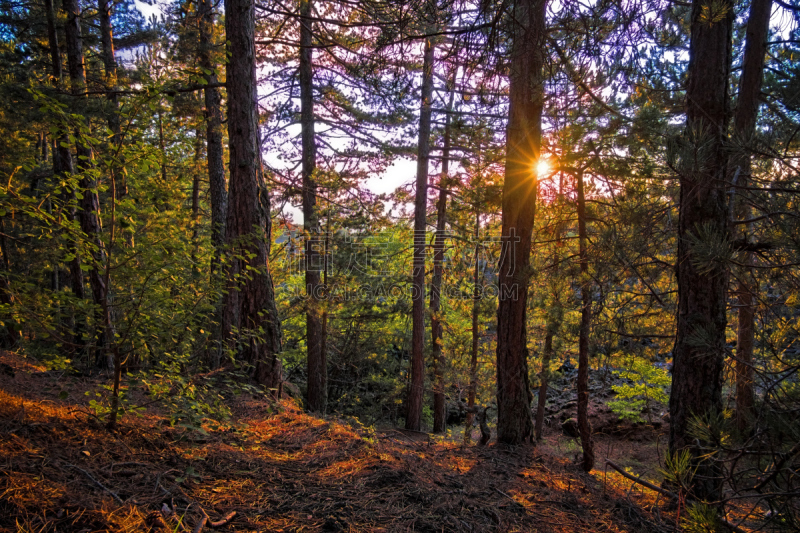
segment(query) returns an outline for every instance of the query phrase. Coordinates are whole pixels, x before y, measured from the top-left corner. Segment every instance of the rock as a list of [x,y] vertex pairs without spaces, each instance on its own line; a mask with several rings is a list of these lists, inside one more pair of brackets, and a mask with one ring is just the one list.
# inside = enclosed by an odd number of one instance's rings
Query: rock
[[576,418],[570,418],[565,421],[561,425],[563,433],[568,436],[575,438],[579,437],[578,424]]

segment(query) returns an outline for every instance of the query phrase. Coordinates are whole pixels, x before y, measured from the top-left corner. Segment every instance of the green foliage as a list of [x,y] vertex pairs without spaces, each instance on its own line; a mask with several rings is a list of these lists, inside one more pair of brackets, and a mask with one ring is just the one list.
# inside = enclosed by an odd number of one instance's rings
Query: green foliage
[[666,370],[655,366],[649,361],[638,358],[631,358],[628,368],[624,370],[615,370],[614,373],[621,378],[630,382],[620,385],[613,385],[612,388],[616,394],[616,399],[607,403],[613,412],[624,419],[639,422],[644,422],[641,413],[646,410],[650,420],[650,409],[655,401],[664,404],[669,400],[666,391],[672,381]]
[[681,519],[683,530],[689,533],[716,533],[724,530],[719,520],[718,510],[713,506],[702,503],[694,503],[686,508],[687,513]]
[[664,462],[665,464],[664,468],[659,470],[664,477],[666,482],[671,485],[678,488],[678,492],[686,493],[691,485],[695,470],[692,465],[692,456],[689,450],[684,449],[677,451],[673,454],[667,454]]

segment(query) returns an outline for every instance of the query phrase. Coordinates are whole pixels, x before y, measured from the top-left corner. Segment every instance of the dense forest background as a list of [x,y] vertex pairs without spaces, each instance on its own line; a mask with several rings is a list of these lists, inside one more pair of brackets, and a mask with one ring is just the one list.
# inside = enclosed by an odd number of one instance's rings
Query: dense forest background
[[790,0],[435,1],[392,2],[199,0],[158,2],[150,20],[129,0],[0,0],[0,340],[2,346],[71,373],[108,376],[107,388],[90,405],[112,430],[122,416],[142,409],[132,391],[142,391],[168,409],[173,423],[199,429],[231,416],[225,400],[240,394],[292,395],[311,413],[356,417],[365,425],[400,425],[411,431],[455,432],[469,443],[477,419],[507,445],[533,442],[541,436],[549,382],[576,367],[576,428],[586,472],[595,467],[589,411],[591,372],[603,370],[623,378],[612,407],[620,417],[644,421],[668,412],[669,444],[665,488],[698,501],[692,518],[712,522],[727,503],[748,497],[770,509],[769,527],[798,528],[800,437],[800,210],[800,4]]

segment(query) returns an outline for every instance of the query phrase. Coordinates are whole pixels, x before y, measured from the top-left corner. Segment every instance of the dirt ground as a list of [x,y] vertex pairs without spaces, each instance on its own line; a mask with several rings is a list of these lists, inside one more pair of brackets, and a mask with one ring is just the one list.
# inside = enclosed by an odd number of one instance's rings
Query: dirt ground
[[580,443],[562,433],[555,414],[542,442],[536,447],[473,446],[391,430],[376,432],[351,420],[313,418],[299,410],[290,399],[275,404],[263,397],[241,396],[231,405],[236,423],[206,433],[173,427],[153,406],[139,416],[125,415],[118,430],[110,434],[92,414],[84,391],[99,390],[101,381],[50,371],[19,355],[0,353],[0,528],[1,532],[216,531],[335,532],[540,532],[675,532],[677,515],[660,495],[632,483],[604,465],[606,457],[646,478],[657,478],[658,459],[665,449],[664,428],[603,425],[602,413],[597,413],[596,469],[586,475],[576,463]]

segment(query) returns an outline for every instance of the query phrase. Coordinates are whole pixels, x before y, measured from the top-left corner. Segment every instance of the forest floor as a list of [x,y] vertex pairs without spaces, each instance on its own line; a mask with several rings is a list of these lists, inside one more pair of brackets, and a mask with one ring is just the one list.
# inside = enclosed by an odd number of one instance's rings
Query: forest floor
[[663,451],[663,431],[649,426],[631,427],[629,432],[597,434],[597,468],[588,475],[574,462],[581,449],[575,440],[562,435],[558,424],[552,424],[539,446],[511,448],[493,444],[479,448],[394,430],[376,432],[351,420],[307,416],[289,399],[277,404],[249,395],[239,397],[231,407],[237,424],[205,433],[170,426],[167,418],[150,408],[141,416],[125,415],[116,432],[108,432],[89,410],[85,391],[99,390],[105,382],[50,371],[19,355],[0,353],[0,532],[197,532],[201,531],[458,532],[511,531],[524,532],[676,532],[677,510],[656,493],[636,485],[604,465],[606,457],[650,478],[656,478],[659,450]]

